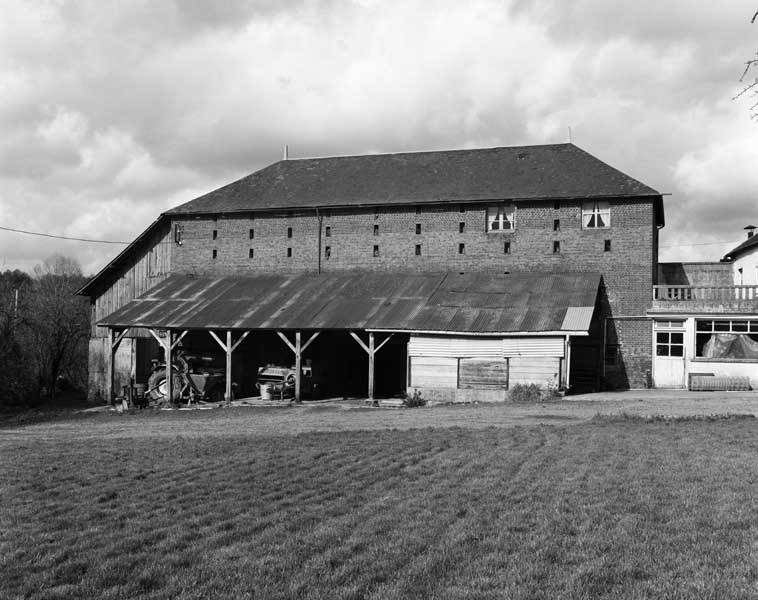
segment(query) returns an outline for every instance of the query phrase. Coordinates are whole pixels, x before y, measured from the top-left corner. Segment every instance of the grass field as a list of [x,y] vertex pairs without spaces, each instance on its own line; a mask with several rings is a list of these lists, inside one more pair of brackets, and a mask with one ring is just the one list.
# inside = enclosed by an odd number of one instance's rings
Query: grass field
[[235,435],[70,439],[64,436],[24,440],[20,437],[0,445],[0,598],[14,598],[745,598],[758,596],[758,424],[754,419],[665,423],[613,418],[564,427],[466,428],[320,433]]

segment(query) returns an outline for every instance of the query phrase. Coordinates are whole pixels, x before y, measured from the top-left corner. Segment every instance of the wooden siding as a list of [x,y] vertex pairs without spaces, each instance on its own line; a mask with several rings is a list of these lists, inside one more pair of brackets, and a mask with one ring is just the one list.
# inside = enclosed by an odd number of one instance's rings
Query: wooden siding
[[559,337],[523,337],[519,338],[505,338],[503,341],[503,355],[509,357],[562,357],[564,354],[564,342],[565,338]]
[[[171,256],[173,240],[170,234],[170,230],[167,226],[152,239],[148,241],[147,246],[140,251],[134,253],[134,258],[130,267],[121,270],[121,277],[112,282],[110,286],[98,294],[93,304],[92,337],[106,337],[109,329],[95,326],[97,322],[118,309],[131,300],[143,294],[170,274],[171,266]],[[128,337],[149,337],[150,333],[143,329],[135,329],[128,331]]]
[[408,348],[408,354],[412,356],[464,357],[502,357],[502,339],[481,337],[477,338],[471,338],[452,336],[435,336],[411,335]]
[[426,357],[412,356],[410,359],[410,387],[448,388],[455,389],[457,385],[458,360],[454,358],[434,357]]
[[509,359],[509,386],[512,387],[517,384],[536,384],[540,387],[555,386],[559,385],[560,369],[560,358],[554,357],[514,357]]
[[458,387],[461,389],[500,389],[504,390],[508,388],[508,359],[500,359],[461,358],[459,361],[459,376]]

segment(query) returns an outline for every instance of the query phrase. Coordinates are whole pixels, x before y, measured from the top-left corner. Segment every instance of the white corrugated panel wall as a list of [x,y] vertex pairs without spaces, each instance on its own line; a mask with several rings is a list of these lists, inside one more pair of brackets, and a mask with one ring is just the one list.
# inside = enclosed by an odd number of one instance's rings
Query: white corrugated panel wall
[[523,356],[536,357],[564,357],[564,338],[560,337],[515,337],[502,339],[502,354],[506,357],[519,357]]
[[410,387],[422,387],[455,389],[458,384],[458,359],[454,358],[423,356],[410,356]]
[[411,335],[408,347],[408,356],[417,356],[458,357],[468,358],[483,357],[503,357],[502,338],[480,338],[445,336],[429,336]]

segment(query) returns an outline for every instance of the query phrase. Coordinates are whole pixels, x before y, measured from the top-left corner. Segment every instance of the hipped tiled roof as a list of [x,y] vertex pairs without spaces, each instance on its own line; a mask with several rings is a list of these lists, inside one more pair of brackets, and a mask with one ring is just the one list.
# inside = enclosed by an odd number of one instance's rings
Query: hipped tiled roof
[[543,199],[648,196],[660,196],[658,192],[601,161],[571,143],[565,144],[389,154],[283,160],[171,210],[167,214],[209,213],[347,206],[373,206],[414,203],[430,203],[504,199]]

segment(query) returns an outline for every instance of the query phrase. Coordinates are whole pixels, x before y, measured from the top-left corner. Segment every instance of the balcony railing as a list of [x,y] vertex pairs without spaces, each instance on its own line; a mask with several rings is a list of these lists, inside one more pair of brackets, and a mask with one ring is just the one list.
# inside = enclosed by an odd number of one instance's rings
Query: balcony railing
[[665,285],[653,286],[653,300],[658,301],[728,303],[750,300],[758,301],[758,285],[707,286]]

